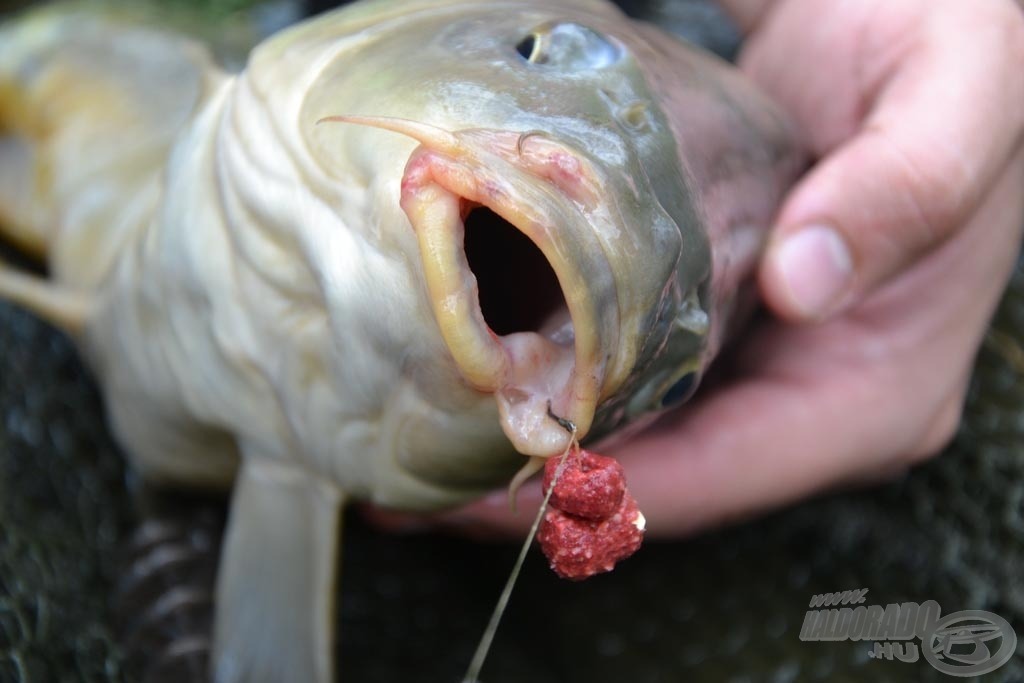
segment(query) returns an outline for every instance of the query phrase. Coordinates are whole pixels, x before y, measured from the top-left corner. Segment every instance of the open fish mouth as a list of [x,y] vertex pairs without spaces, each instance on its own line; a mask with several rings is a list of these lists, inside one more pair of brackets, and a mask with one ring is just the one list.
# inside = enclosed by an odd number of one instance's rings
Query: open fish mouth
[[401,183],[401,206],[415,231],[430,302],[444,342],[464,380],[475,389],[495,395],[504,432],[519,453],[547,457],[564,451],[571,436],[550,414],[572,421],[580,439],[589,431],[603,388],[607,364],[617,337],[618,311],[611,268],[599,236],[590,224],[605,217],[598,180],[589,163],[573,150],[540,134],[476,129],[452,133],[406,120],[372,117],[331,117],[339,120],[395,130],[421,141],[408,160]]

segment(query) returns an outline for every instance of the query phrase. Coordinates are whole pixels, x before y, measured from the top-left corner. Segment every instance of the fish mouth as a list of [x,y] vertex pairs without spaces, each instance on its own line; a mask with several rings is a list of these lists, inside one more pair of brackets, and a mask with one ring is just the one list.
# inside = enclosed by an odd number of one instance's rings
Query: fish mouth
[[[518,451],[526,455],[549,456],[564,451],[572,437],[554,415],[572,422],[580,439],[589,430],[599,398],[604,375],[601,330],[584,269],[565,246],[574,236],[566,234],[569,220],[578,225],[583,219],[557,186],[499,152],[512,146],[506,136],[491,135],[487,154],[453,153],[422,146],[412,153],[403,176],[401,205],[418,237],[421,260],[434,315],[447,347],[464,380],[478,390],[495,394],[504,432]],[[541,188],[531,202],[521,196],[523,187]],[[522,155],[522,143],[516,140],[517,156]]]
[[345,116],[328,119],[398,131],[421,142],[408,159],[401,182],[401,205],[416,235],[427,292],[442,338],[463,380],[476,390],[495,395],[503,431],[520,454],[547,457],[563,452],[573,439],[586,436],[603,392],[607,360],[613,356],[618,326],[618,309],[612,273],[602,243],[591,223],[602,214],[600,184],[584,157],[541,133],[475,129],[451,132],[403,119]]

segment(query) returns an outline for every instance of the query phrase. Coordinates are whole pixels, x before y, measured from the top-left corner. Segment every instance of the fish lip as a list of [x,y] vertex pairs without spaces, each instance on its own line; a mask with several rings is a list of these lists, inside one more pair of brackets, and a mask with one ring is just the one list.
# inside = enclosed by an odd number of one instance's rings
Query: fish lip
[[[497,155],[486,152],[455,155],[422,145],[411,154],[402,181],[401,205],[417,235],[428,292],[440,332],[464,380],[479,391],[495,394],[504,432],[518,451],[526,455],[551,456],[564,451],[573,437],[549,415],[549,411],[574,423],[577,438],[583,438],[590,429],[602,388],[609,340],[588,287],[588,279],[577,264],[559,254],[553,217],[538,205],[529,205],[516,196],[511,179],[541,184],[551,181],[514,162],[524,154],[521,133],[488,148],[515,152]],[[554,270],[566,302],[573,331],[571,348],[540,332],[518,332],[500,336],[488,327],[481,310],[476,282],[463,248],[466,215],[477,205],[488,208],[525,235],[539,248]],[[580,196],[579,187],[568,187],[569,192]]]

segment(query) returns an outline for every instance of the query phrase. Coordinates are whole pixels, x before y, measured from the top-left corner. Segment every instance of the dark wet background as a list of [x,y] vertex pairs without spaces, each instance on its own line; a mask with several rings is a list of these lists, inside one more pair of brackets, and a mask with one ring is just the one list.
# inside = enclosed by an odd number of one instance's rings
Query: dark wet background
[[[650,543],[613,573],[581,584],[562,582],[549,573],[539,552],[531,554],[482,677],[485,682],[629,682],[950,681],[928,665],[870,660],[866,643],[802,643],[797,636],[811,594],[868,587],[868,604],[936,599],[946,612],[976,608],[1000,613],[1024,637],[1024,358],[1014,340],[1024,339],[1024,268],[1019,268],[995,323],[1003,344],[988,344],[979,357],[963,427],[951,449],[904,479],[875,489],[820,498],[747,525],[676,543]],[[215,549],[223,510],[221,502],[151,495],[132,482],[104,424],[98,393],[66,340],[18,309],[0,302],[0,681],[191,681],[190,667],[203,661]],[[345,526],[339,627],[341,680],[358,683],[408,681],[458,682],[517,551],[511,545],[486,545],[443,536],[396,537],[376,533],[350,513]],[[635,2],[645,12],[671,12],[686,31],[709,26],[715,44],[728,49],[728,32],[703,3]],[[982,681],[1024,681],[1024,643],[1014,660]]]

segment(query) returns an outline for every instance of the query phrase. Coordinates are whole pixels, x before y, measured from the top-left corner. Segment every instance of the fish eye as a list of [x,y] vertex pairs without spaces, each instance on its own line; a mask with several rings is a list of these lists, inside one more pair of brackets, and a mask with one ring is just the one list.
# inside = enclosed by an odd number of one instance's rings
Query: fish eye
[[517,43],[516,50],[520,57],[531,64],[558,67],[568,70],[597,69],[606,67],[619,61],[622,57],[622,47],[588,27],[569,22],[546,23],[535,29]]
[[696,387],[697,372],[689,372],[682,376],[664,395],[661,400],[661,407],[666,408],[681,404],[691,396]]

